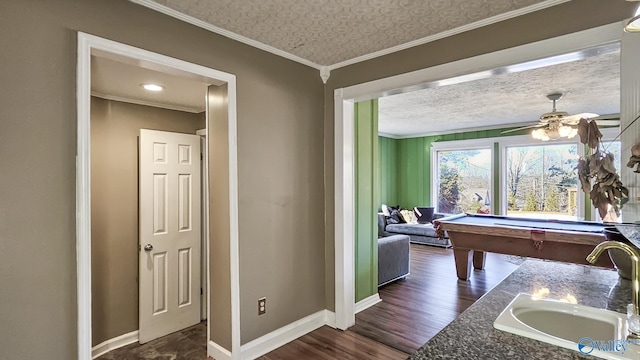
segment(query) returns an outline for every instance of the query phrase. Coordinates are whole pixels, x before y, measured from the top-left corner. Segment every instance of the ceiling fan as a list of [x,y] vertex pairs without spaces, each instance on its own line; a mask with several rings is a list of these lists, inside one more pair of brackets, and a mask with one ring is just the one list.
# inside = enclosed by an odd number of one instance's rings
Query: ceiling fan
[[619,125],[619,120],[602,117],[598,118],[599,114],[589,113],[583,113],[572,115],[562,111],[557,111],[556,106],[556,102],[564,95],[561,93],[552,93],[547,95],[548,99],[553,102],[553,106],[552,111],[541,115],[538,122],[534,124],[508,130],[501,132],[503,134],[533,128],[532,136],[537,139],[544,141],[553,140],[563,137],[572,138],[577,134],[577,125],[580,119],[592,119],[596,118],[599,124],[606,120],[608,125],[614,126]]

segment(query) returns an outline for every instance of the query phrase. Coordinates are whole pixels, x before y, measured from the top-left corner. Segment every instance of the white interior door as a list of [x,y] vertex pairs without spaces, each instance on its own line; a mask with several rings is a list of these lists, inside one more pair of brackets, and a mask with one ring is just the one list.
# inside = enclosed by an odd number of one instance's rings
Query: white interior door
[[201,215],[200,136],[194,135],[148,130],[142,129],[140,133],[139,166],[139,214],[140,218],[139,285],[139,342],[144,343],[200,322],[200,256]]

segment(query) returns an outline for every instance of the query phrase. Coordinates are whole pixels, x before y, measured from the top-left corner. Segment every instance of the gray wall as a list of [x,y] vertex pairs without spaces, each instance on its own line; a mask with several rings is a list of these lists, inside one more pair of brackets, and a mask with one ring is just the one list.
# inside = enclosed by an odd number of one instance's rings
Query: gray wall
[[138,141],[139,129],[149,129],[194,134],[197,129],[204,128],[204,114],[196,114],[137,105],[91,97],[91,120],[92,238],[92,319],[93,345],[138,329]]
[[333,310],[335,306],[334,277],[334,220],[332,216],[334,207],[334,89],[345,87],[475,56],[608,24],[631,17],[638,4],[620,0],[581,0],[568,2],[516,18],[494,24],[370,60],[334,70],[325,87],[324,137],[325,149],[325,207],[328,213],[325,230],[325,251],[327,258],[325,267],[326,289],[325,293],[327,308]]
[[[333,206],[333,93],[334,89],[597,26],[629,17],[636,5],[622,0],[576,0],[539,12],[333,71],[327,86],[323,88],[318,71],[228,39],[122,0],[5,0],[0,2],[0,81],[0,170],[0,285],[2,289],[0,315],[0,359],[76,359],[77,333],[75,233],[76,73],[76,30],[85,32],[235,74],[238,87],[238,143],[241,307],[243,343],[323,308],[334,309]],[[258,318],[255,302],[260,295],[268,298],[268,313]]]
[[230,291],[219,291],[219,289],[230,289],[231,285],[230,278],[230,231],[228,207],[229,201],[229,169],[228,104],[228,85],[219,86],[209,86],[208,90],[209,122],[209,136],[208,140],[209,152],[209,169],[216,169],[209,171],[210,197],[210,259],[211,298],[210,303],[211,314],[209,322],[217,325],[211,327],[211,340],[231,351],[232,343],[232,323],[231,312],[232,308],[231,295]]
[[[5,0],[0,3],[0,65],[0,148],[4,155],[0,161],[0,285],[2,289],[0,315],[0,359],[76,359],[77,339],[75,200],[76,110],[75,96],[77,31],[82,31],[237,75],[240,262],[243,343],[324,308],[324,269],[323,108],[323,85],[316,70],[239,43],[123,0]],[[268,296],[269,306],[266,315],[258,317],[255,303],[260,296]]]

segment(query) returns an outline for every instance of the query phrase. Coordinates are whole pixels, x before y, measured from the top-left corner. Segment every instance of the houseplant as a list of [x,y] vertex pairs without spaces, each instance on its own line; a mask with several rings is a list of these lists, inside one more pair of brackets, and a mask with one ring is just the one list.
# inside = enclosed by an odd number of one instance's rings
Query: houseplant
[[[580,142],[588,146],[591,150],[591,154],[580,159],[577,168],[582,190],[590,195],[593,206],[598,209],[600,217],[604,220],[616,220],[609,217],[609,210],[613,211],[617,218],[620,209],[628,200],[628,189],[624,187],[617,173],[613,162],[614,158],[613,154],[607,151],[608,147],[603,148],[601,141],[602,135],[595,121],[581,119],[578,124],[578,133],[580,137]],[[631,262],[627,255],[618,249],[608,249],[609,257],[617,269],[620,277],[631,280]],[[636,165],[635,173],[640,172],[640,142],[631,147],[631,156],[626,166],[632,168]],[[604,232],[607,240],[621,241],[635,247],[629,240],[624,237],[616,227],[605,227]],[[640,115],[622,130],[616,139],[637,120]]]
[[624,187],[616,170],[614,164],[614,157],[601,142],[602,134],[599,130],[595,120],[580,119],[578,126],[578,133],[581,143],[587,145],[591,150],[591,154],[580,157],[577,167],[578,175],[581,185],[582,190],[587,194],[589,194],[594,208],[598,209],[600,217],[604,220],[612,220],[608,215],[611,209],[617,216],[622,205],[628,201],[628,189]]

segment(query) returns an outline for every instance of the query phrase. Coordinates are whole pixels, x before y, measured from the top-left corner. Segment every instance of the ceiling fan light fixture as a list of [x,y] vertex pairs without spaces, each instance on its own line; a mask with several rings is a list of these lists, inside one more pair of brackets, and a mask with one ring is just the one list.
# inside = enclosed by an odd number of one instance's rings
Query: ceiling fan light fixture
[[164,90],[164,86],[158,84],[152,83],[145,83],[140,85],[142,86],[145,90],[155,92],[159,92]]
[[547,133],[546,129],[542,128],[540,128],[532,131],[532,137],[535,139],[543,141],[548,141],[551,139],[550,138]]
[[558,129],[558,130],[560,137],[572,138],[576,136],[577,134],[577,129],[571,126],[561,125],[560,125]]

